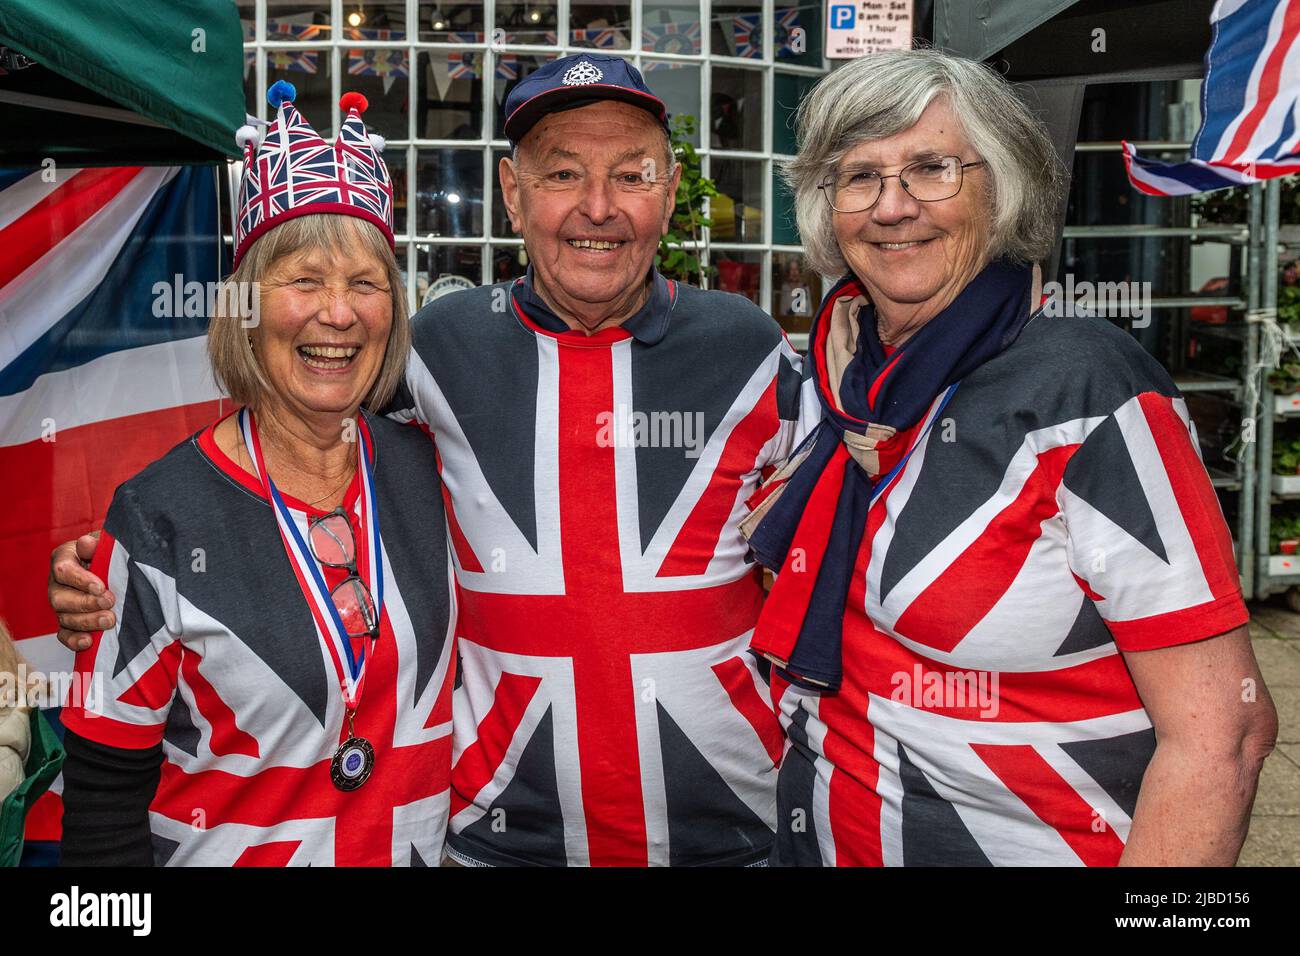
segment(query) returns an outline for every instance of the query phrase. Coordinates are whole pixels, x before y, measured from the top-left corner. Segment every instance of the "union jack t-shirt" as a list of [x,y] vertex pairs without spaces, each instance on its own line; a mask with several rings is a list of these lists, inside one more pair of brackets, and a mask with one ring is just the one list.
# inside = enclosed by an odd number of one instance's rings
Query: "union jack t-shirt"
[[1247,622],[1229,534],[1202,460],[1186,405],[1165,371],[1123,331],[1096,318],[1051,318],[1039,313],[1010,347],[935,401],[922,424],[915,451],[871,507],[844,614],[842,689],[835,693],[806,690],[773,678],[773,697],[789,737],[780,775],[775,863],[787,865],[1114,865],[1127,840],[1144,772],[1155,746],[1154,730],[1121,655],[1210,638]]
[[459,592],[460,681],[456,690],[449,854],[463,864],[546,865],[748,864],[767,860],[775,824],[775,781],[783,744],[764,675],[747,648],[763,599],[761,580],[737,526],[763,469],[788,453],[794,434],[799,388],[798,357],[772,320],[741,296],[696,290],[655,275],[648,303],[622,326],[586,336],[529,317],[541,309],[524,279],[436,299],[415,317],[406,416],[428,426],[436,437]]
[[[330,761],[347,732],[341,692],[329,649],[321,641],[259,481],[223,454],[207,428],[119,487],[110,506],[92,569],[117,596],[115,628],[91,635],[94,643],[76,659],[89,699],[70,700],[60,716],[68,730],[100,744],[133,750],[162,745],[163,767],[148,817],[156,865],[253,866],[439,866],[448,811],[455,604],[432,448],[425,437],[382,418],[367,418],[373,440],[376,507],[382,528],[384,595],[380,634],[368,663],[354,731],[375,746],[376,760],[371,777],[355,791],[343,793],[331,783]],[[358,541],[364,541],[359,472],[344,497]],[[321,511],[284,495],[300,534]],[[357,556],[363,580],[372,581],[364,547]],[[321,568],[333,587],[347,572]]]

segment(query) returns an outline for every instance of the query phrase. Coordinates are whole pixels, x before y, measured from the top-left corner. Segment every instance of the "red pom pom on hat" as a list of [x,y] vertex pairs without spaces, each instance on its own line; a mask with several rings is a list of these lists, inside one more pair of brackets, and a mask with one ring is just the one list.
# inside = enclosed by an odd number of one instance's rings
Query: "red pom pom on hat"
[[368,101],[366,97],[359,92],[352,91],[342,95],[339,102],[340,108],[345,114],[352,110],[356,110],[360,114],[364,113],[368,107]]

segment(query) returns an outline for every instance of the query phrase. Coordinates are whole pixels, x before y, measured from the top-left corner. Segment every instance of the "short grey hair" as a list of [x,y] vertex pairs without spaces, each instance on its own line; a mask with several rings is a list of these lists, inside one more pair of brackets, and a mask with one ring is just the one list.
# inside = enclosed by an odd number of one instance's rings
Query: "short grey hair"
[[404,375],[411,344],[409,309],[404,281],[392,247],[376,225],[354,216],[332,213],[312,213],[287,220],[264,233],[249,246],[218,297],[216,311],[209,324],[207,350],[215,380],[235,403],[257,409],[270,391],[270,385],[254,352],[240,312],[241,291],[255,288],[281,259],[308,248],[321,248],[350,253],[369,252],[383,264],[392,299],[392,323],[384,356],[377,377],[361,403],[376,413],[386,405],[396,391]]
[[835,238],[830,207],[819,187],[850,151],[863,143],[885,138],[911,128],[934,98],[945,95],[976,153],[986,166],[990,212],[989,258],[1031,263],[1047,260],[1055,243],[1055,218],[1067,179],[1045,127],[1002,76],[982,63],[927,49],[883,52],[859,58],[827,75],[799,105],[796,116],[799,154],[782,164],[781,175],[794,196],[797,223],[809,265],[824,275],[837,276],[849,271]]

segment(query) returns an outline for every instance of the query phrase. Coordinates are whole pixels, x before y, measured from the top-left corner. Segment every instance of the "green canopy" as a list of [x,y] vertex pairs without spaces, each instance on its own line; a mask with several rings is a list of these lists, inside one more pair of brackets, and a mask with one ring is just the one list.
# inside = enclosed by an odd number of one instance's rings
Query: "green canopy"
[[78,165],[176,164],[214,161],[239,155],[233,133],[244,121],[242,28],[233,0],[4,0],[0,5],[0,45],[35,61],[35,66],[0,71],[0,120],[5,126],[0,142],[0,166],[32,166],[47,158]]

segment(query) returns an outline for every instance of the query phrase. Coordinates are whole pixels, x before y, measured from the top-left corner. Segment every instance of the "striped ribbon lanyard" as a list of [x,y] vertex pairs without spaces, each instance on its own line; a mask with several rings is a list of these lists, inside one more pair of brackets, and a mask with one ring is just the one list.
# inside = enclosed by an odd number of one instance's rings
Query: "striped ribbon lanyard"
[[[314,620],[319,638],[329,650],[347,710],[353,714],[359,704],[363,688],[367,657],[365,649],[358,655],[354,655],[351,642],[319,566],[288,508],[266,469],[254,417],[250,409],[244,408],[239,412],[239,424],[244,442],[256,469],[264,491],[272,504],[283,544]],[[381,620],[383,603],[383,573],[379,523],[370,456],[371,438],[364,420],[358,417],[359,454],[362,482],[362,524],[366,531],[365,539],[377,622]]]

